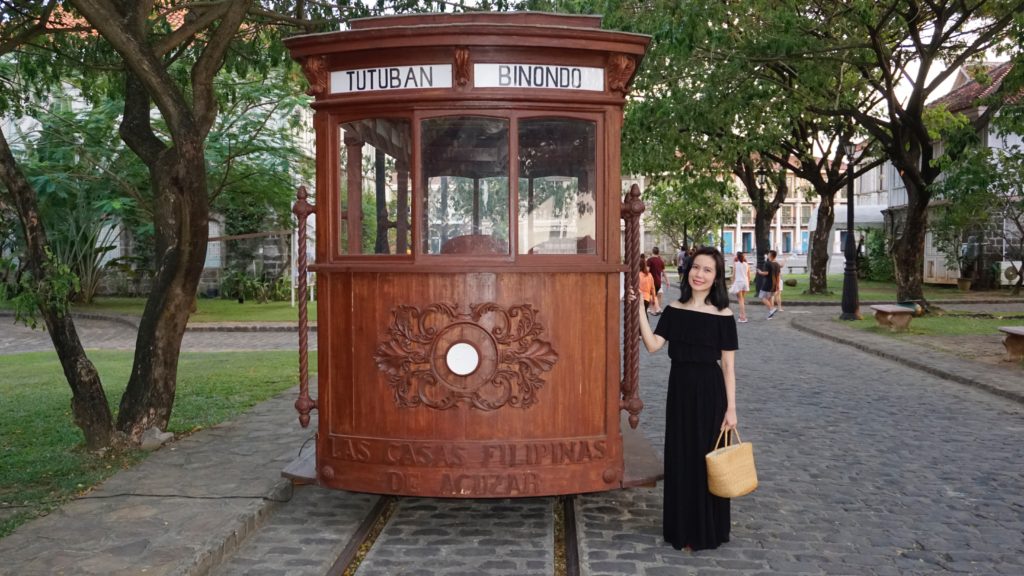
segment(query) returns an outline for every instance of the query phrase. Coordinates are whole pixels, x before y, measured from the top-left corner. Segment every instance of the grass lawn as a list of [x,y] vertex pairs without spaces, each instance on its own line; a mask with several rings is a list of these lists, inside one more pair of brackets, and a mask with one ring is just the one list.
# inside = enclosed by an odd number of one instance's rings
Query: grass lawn
[[[783,280],[793,279],[797,280],[797,287],[784,286],[783,293],[784,302],[791,301],[824,302],[841,302],[842,298],[843,274],[833,274],[828,276],[828,287],[832,294],[826,295],[803,294],[809,287],[809,274],[783,274]],[[960,292],[955,285],[926,285],[924,287],[924,297],[928,300],[969,300],[981,297],[1011,297],[1009,288],[986,291]],[[896,285],[891,282],[879,282],[860,280],[858,284],[858,294],[860,302],[895,302],[896,294]]]
[[[82,448],[83,436],[73,422],[70,407],[71,394],[54,352],[41,352],[0,356],[0,458],[0,537],[7,535],[22,523],[44,514],[117,472],[142,460],[147,455],[140,451],[102,455],[90,453]],[[169,430],[179,434],[195,431],[233,418],[255,405],[298,383],[297,358],[294,351],[183,353],[180,361],[176,401]],[[132,353],[119,351],[91,351],[89,355],[100,372],[112,410],[116,409],[131,369]],[[310,365],[316,367],[315,352],[311,352]]]
[[955,311],[936,314],[931,314],[913,319],[907,332],[892,332],[887,328],[878,326],[870,309],[861,311],[865,318],[845,324],[861,329],[894,337],[921,336],[967,336],[974,335],[989,336],[997,334],[999,326],[1024,326],[1024,313],[999,313],[990,315],[976,314]]
[[[270,302],[262,304],[251,301],[240,304],[235,300],[219,299],[198,299],[197,304],[197,312],[190,317],[190,323],[205,322],[298,322],[298,306],[292,307],[290,302]],[[141,316],[146,302],[144,298],[110,297],[102,297],[87,305],[75,305],[74,310],[82,312],[115,313]],[[316,322],[316,302],[309,302],[308,311],[310,322]]]

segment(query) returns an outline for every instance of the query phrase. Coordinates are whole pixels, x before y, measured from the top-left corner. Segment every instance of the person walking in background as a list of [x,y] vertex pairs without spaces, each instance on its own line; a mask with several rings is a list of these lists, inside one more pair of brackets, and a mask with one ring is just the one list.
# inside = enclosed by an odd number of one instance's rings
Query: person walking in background
[[757,273],[761,278],[760,290],[758,296],[762,303],[767,309],[767,319],[772,319],[775,315],[777,311],[774,307],[774,294],[777,286],[779,267],[775,261],[777,254],[775,250],[768,251],[768,257],[763,266]]
[[643,258],[640,259],[641,269],[639,275],[639,290],[643,300],[645,311],[649,311],[650,304],[654,300],[656,293],[654,287],[654,282],[653,277],[649,270],[647,263]]
[[682,284],[684,280],[684,272],[688,267],[689,255],[685,244],[681,244],[678,252],[676,256],[676,261],[678,276],[678,281]]
[[748,322],[745,306],[745,296],[749,289],[749,266],[742,251],[738,251],[735,255],[733,269],[733,282],[729,290],[730,293],[736,295],[739,309],[739,315],[738,322],[743,323]]
[[[671,360],[666,408],[664,462],[663,537],[677,550],[685,547],[692,550],[713,549],[729,541],[731,517],[730,500],[712,495],[708,489],[705,454],[712,450],[720,431],[735,429],[737,424],[735,362],[735,352],[738,347],[737,331],[726,288],[723,256],[716,248],[706,247],[697,251],[686,273],[686,282],[680,283],[681,298],[667,305],[656,329],[652,331],[646,314],[637,305],[642,342],[651,354],[659,350],[668,342],[668,353]],[[637,299],[636,294],[630,294],[631,301]]]
[[773,303],[776,310],[780,312],[784,310],[782,303],[783,279],[782,269],[788,261],[788,257],[778,263],[778,274],[774,299]]
[[786,312],[782,306],[782,267],[791,258],[785,258],[780,262],[778,262],[778,279],[775,283],[775,299],[771,301],[775,305],[775,309],[779,312]]
[[647,262],[648,268],[654,280],[655,292],[655,296],[653,304],[653,315],[659,315],[662,311],[661,299],[663,274],[665,269],[665,264],[659,253],[659,247],[655,246],[652,250],[652,255]]

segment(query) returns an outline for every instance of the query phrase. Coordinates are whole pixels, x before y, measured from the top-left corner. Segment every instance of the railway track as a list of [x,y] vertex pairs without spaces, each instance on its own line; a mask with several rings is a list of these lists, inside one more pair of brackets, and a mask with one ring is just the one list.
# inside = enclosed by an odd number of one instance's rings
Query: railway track
[[[442,536],[441,529],[428,526],[415,527],[421,518],[411,518],[403,511],[423,511],[425,499],[380,496],[364,516],[327,571],[326,576],[354,576],[362,573],[360,569],[368,558],[393,555],[380,552],[380,547],[388,546],[387,532],[390,522],[408,524],[411,529],[399,528],[399,534],[428,533],[434,536]],[[577,576],[580,572],[575,505],[575,496],[532,499],[534,504],[542,502],[551,509],[549,530],[543,531],[551,538],[547,543],[533,542],[532,547],[551,551],[553,563],[551,572],[556,576]],[[451,500],[429,500],[429,506],[438,506],[434,516],[453,519],[458,525],[457,515],[466,511],[465,501]],[[483,534],[475,540],[483,549],[494,543],[490,550],[478,550],[487,561],[507,561],[501,554],[501,539]],[[487,508],[513,513],[518,506],[516,500],[507,500],[500,503],[492,501],[475,501],[475,508],[486,513]],[[471,513],[469,522],[461,527],[462,535],[457,532],[449,535],[455,538],[478,533],[481,528],[475,527]],[[533,510],[524,512],[523,516],[531,518],[537,513]],[[451,546],[451,539],[442,538],[444,545]],[[378,567],[370,567],[370,573],[375,573]],[[494,524],[502,524],[498,518]],[[531,570],[531,574],[543,573]]]

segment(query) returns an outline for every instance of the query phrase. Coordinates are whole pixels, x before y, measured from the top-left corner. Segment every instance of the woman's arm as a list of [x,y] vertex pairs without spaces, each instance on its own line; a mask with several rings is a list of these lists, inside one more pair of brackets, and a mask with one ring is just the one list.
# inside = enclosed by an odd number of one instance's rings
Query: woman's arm
[[649,322],[647,314],[639,300],[637,303],[637,312],[639,316],[640,331],[643,342],[648,351],[652,353],[661,349],[665,342],[665,339],[658,335],[654,334]]
[[727,401],[727,409],[722,424],[722,429],[731,429],[736,427],[737,421],[735,394],[735,372],[734,367],[735,351],[731,350],[722,350],[721,366],[723,373],[726,391]]

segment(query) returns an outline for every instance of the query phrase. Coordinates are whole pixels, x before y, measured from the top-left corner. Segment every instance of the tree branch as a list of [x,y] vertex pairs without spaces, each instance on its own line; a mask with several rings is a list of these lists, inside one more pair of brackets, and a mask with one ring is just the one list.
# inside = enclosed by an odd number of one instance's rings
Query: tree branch
[[252,4],[252,0],[230,0],[230,4],[199,57],[192,68],[193,114],[196,121],[196,128],[201,138],[205,139],[216,117],[217,109],[213,86],[213,79],[223,64],[226,53],[239,29],[247,12]]
[[16,49],[38,35],[46,31],[48,22],[58,0],[49,0],[43,8],[36,18],[26,14],[26,18],[30,21],[34,20],[35,23],[19,30],[13,36],[7,37],[11,29],[9,22],[6,27],[9,29],[3,32],[4,39],[0,41],[0,55],[6,54]]

